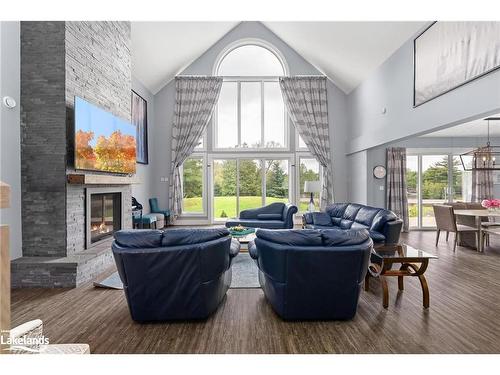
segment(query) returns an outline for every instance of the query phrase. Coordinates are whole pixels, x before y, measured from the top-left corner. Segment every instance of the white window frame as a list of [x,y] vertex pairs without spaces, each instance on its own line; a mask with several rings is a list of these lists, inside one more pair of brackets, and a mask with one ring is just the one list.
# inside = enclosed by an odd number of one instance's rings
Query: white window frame
[[214,175],[214,171],[213,164],[214,160],[235,160],[236,162],[237,179],[236,184],[236,208],[237,216],[241,212],[239,206],[239,168],[240,160],[259,160],[261,164],[261,188],[262,206],[266,205],[266,179],[262,163],[266,160],[288,160],[288,201],[293,204],[293,200],[295,195],[293,181],[294,177],[295,156],[289,153],[271,154],[260,153],[256,154],[249,154],[235,153],[229,154],[225,153],[209,154],[209,192],[211,201],[209,217],[212,223],[217,223],[224,222],[224,220],[218,220],[214,216],[215,197],[213,189]]
[[[184,208],[182,211],[181,218],[202,218],[207,217],[207,207],[208,209],[207,200],[207,172],[206,174],[207,166],[207,157],[206,153],[202,152],[194,152],[186,159],[192,159],[197,158],[202,159],[202,206],[203,212],[184,212]],[[183,164],[180,168],[181,181],[182,185],[182,189],[184,188],[183,169]],[[182,201],[183,204],[183,198]]]
[[307,144],[306,147],[300,147],[300,143],[299,141],[300,135],[297,129],[294,126],[295,138],[295,148],[296,152],[310,152],[307,146]]
[[[417,208],[417,225],[409,228],[417,231],[435,230],[436,226],[427,226],[423,225],[423,193],[422,189],[423,183],[423,165],[422,158],[425,156],[447,156],[448,160],[448,173],[447,180],[448,188],[453,187],[453,177],[452,173],[453,163],[453,157],[459,156],[461,152],[466,152],[467,150],[456,149],[452,152],[447,149],[435,148],[437,149],[428,149],[424,150],[415,149],[407,151],[407,157],[413,156],[417,158]],[[454,194],[448,191],[448,196],[444,203],[450,203],[454,201]]]
[[[238,140],[238,147],[234,148],[221,148],[217,147],[217,134],[218,130],[217,121],[217,109],[215,110],[211,120],[212,134],[212,150],[220,152],[246,152],[250,153],[261,152],[283,152],[285,153],[290,151],[290,122],[285,107],[284,110],[285,132],[284,137],[285,145],[281,148],[268,148],[264,147],[258,148],[241,148],[241,82],[250,82],[261,81],[261,141],[264,141],[264,129],[265,125],[264,112],[264,82],[279,82],[279,76],[223,76],[224,82],[237,82],[238,86],[237,93],[238,97],[237,102],[238,108],[237,112]],[[256,38],[245,38],[236,41],[230,44],[224,49],[219,54],[214,65],[213,72],[213,76],[219,76],[219,69],[222,62],[226,56],[236,49],[243,46],[252,45],[264,48],[273,54],[279,61],[283,69],[284,76],[289,75],[289,68],[286,60],[280,50],[270,43],[264,40]]]
[[313,155],[309,152],[296,152],[295,169],[295,204],[298,209],[297,215],[303,214],[307,211],[300,211],[300,159],[313,159],[317,161],[319,166],[319,178],[320,184],[322,184],[323,176],[322,170],[322,166]]
[[214,112],[211,123],[213,131],[212,134],[212,143],[214,151],[231,152],[236,152],[234,151],[251,153],[260,152],[290,152],[290,122],[285,107],[283,107],[284,115],[284,146],[279,148],[257,147],[259,148],[251,147],[245,148],[241,147],[242,143],[241,136],[241,111],[242,107],[241,98],[241,84],[247,82],[260,83],[261,89],[261,143],[264,144],[265,138],[265,107],[264,84],[268,82],[272,82],[274,83],[279,81],[279,77],[268,77],[260,76],[240,77],[233,76],[229,77],[225,77],[223,82],[235,82],[237,85],[237,147],[231,148],[219,147],[217,142],[218,138],[218,107]]

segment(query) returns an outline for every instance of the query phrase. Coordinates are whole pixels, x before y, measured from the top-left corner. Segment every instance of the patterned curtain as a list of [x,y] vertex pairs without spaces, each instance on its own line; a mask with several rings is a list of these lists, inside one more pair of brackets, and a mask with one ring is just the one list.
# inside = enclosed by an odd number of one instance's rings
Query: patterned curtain
[[387,208],[395,213],[403,222],[403,232],[408,232],[409,228],[408,203],[406,177],[406,148],[395,147],[393,148],[387,148]]
[[175,220],[182,212],[182,201],[183,195],[180,172],[180,168],[188,156],[190,156],[202,137],[217,103],[221,89],[222,83],[222,77],[176,77],[175,81],[176,87],[176,101],[173,124],[172,135],[172,158],[170,178],[170,187],[169,208],[171,212],[171,220]]
[[491,170],[480,170],[472,169],[472,191],[471,202],[480,202],[485,199],[493,199],[493,174]]
[[286,108],[291,119],[298,132],[310,151],[322,166],[322,190],[320,194],[320,207],[323,211],[327,205],[333,201],[334,192],[333,189],[333,169],[331,156],[328,117],[328,107],[327,98],[326,77],[310,76],[302,77],[284,77],[280,78],[280,85]]

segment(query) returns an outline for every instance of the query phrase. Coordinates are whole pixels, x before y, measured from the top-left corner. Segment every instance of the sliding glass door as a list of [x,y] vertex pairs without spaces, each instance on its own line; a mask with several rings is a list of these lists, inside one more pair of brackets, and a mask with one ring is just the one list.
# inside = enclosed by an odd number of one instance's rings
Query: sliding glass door
[[467,189],[468,185],[466,173],[463,170],[458,156],[447,154],[424,154],[420,155],[407,155],[407,185],[410,225],[411,228],[432,228],[436,225],[432,205],[467,200]]
[[230,218],[238,217],[242,210],[257,208],[275,202],[290,202],[290,158],[256,158],[238,157],[221,159],[214,155],[211,162],[213,168],[212,177],[212,222],[224,221]]
[[433,204],[441,204],[450,201],[448,178],[448,155],[421,155],[421,225],[423,228],[436,226],[433,209]]

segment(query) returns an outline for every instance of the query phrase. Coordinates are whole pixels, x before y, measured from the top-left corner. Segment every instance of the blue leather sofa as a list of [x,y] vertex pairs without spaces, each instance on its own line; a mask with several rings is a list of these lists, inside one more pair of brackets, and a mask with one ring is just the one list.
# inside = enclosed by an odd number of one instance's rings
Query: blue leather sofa
[[259,281],[266,297],[277,314],[287,320],[323,320],[332,319],[345,320],[353,318],[356,314],[359,295],[367,270],[373,243],[367,230],[342,230],[338,229],[318,230],[280,230],[274,231],[259,229],[256,233],[256,239],[248,245],[251,257],[257,261],[259,272]]
[[177,320],[204,319],[217,309],[231,283],[231,261],[238,254],[240,247],[238,241],[232,240],[226,228],[215,228],[211,229],[174,229],[165,231],[155,230],[122,230],[115,233],[112,249],[119,275],[123,283],[125,294],[132,319],[139,322]]
[[240,217],[237,219],[231,219],[226,222],[226,227],[231,227],[241,225],[245,227],[275,229],[282,229],[293,228],[293,215],[298,211],[296,206],[279,202],[276,202],[260,208],[244,210],[240,212]]
[[395,244],[399,242],[402,225],[402,221],[391,211],[380,208],[350,203],[335,203],[327,206],[324,212],[316,212],[303,214],[303,226],[307,229],[328,229],[332,228],[349,229],[366,229],[375,244]]

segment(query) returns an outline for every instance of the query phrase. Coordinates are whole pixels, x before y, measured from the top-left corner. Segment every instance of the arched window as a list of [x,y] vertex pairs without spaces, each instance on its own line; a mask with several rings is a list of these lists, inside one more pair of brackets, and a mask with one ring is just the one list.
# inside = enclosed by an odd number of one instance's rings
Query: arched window
[[214,149],[240,149],[244,150],[267,149],[286,149],[288,145],[288,131],[286,123],[284,104],[279,86],[278,77],[286,74],[286,67],[284,61],[277,51],[273,51],[270,47],[251,42],[231,48],[220,58],[216,67],[216,74],[224,77],[224,81],[221,91],[214,123]]
[[275,53],[266,48],[259,45],[251,44],[247,44],[231,49],[218,64],[217,75],[224,76],[282,76],[286,74],[282,63]]

